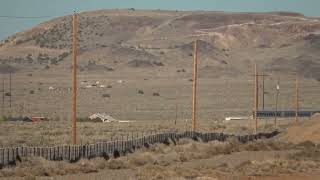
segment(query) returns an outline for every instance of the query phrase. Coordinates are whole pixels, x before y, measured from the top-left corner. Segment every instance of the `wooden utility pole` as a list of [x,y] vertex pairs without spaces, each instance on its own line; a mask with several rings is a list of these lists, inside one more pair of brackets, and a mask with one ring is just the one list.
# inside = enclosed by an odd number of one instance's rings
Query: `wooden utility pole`
[[198,55],[198,42],[197,39],[194,43],[194,57],[193,74],[193,96],[192,107],[193,105],[192,112],[192,131],[196,131],[196,113],[197,97],[197,71]]
[[10,94],[9,99],[10,107],[9,105],[11,111],[12,103],[12,73],[10,70],[9,79],[9,92],[10,93],[9,96]]
[[258,84],[258,79],[257,64],[255,64],[255,90],[254,88],[255,94],[255,101],[254,114],[255,124],[255,128],[254,130],[255,134],[257,133],[258,129],[258,121],[257,114],[259,102],[259,98],[258,98],[259,96],[258,87],[259,89]]
[[279,78],[276,86],[276,95],[275,110],[275,115],[274,124],[276,130],[277,128],[277,123],[278,109],[278,99],[280,91],[280,81]]
[[176,127],[178,116],[178,105],[176,101],[176,105],[175,110],[176,112],[175,116],[175,120],[174,124]]
[[2,79],[2,115],[4,115],[5,103],[5,79],[3,74]]
[[295,82],[296,86],[295,101],[295,108],[296,106],[295,111],[295,121],[298,122],[299,105],[299,86],[298,77],[296,77],[296,84]]
[[263,73],[260,75],[257,76],[262,76],[262,110],[266,109],[265,108],[265,93],[266,95],[265,88],[265,77],[270,75],[266,75]]
[[73,90],[72,95],[72,144],[74,144],[74,146],[77,142],[77,129],[76,125],[77,117],[77,15],[75,12],[73,15],[73,24],[72,22],[73,28],[73,64],[72,62],[73,68],[72,73],[73,83],[73,87],[72,85]]

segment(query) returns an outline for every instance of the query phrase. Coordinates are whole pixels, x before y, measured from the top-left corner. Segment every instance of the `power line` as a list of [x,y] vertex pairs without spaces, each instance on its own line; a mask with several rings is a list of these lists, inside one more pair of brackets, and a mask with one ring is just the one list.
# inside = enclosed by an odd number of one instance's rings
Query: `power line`
[[47,15],[31,16],[23,16],[7,15],[0,15],[0,18],[13,19],[38,19],[53,18],[65,16],[71,15],[71,12],[69,11],[65,11],[67,12],[60,13],[57,15]]
[[39,19],[48,18],[52,18],[56,16],[14,16],[0,15],[0,18],[15,19]]

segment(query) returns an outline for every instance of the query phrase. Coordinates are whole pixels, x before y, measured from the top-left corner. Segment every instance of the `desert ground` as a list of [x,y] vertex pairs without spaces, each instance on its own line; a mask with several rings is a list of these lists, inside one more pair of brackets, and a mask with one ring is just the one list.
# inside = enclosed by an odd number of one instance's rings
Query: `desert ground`
[[[119,10],[102,10],[79,14],[78,95],[78,143],[85,144],[138,136],[155,132],[176,130],[183,131],[191,129],[192,78],[193,40],[199,40],[199,61],[197,131],[223,132],[233,134],[248,134],[253,132],[252,117],[254,88],[253,73],[254,64],[258,64],[258,72],[265,74],[265,109],[271,110],[275,109],[276,84],[280,79],[279,110],[293,110],[295,106],[295,89],[296,77],[299,81],[299,110],[319,110],[320,99],[319,48],[320,40],[318,30],[320,26],[319,18],[306,17],[300,14],[287,12],[253,13],[198,12]],[[43,159],[26,159],[16,166],[0,170],[0,177],[4,179],[177,179],[320,179],[318,116],[310,118],[300,118],[298,124],[292,119],[279,119],[277,129],[283,133],[269,140],[261,140],[245,144],[230,139],[226,142],[199,142],[183,139],[176,145],[156,144],[147,149],[142,149],[127,156],[108,160],[101,158],[80,161],[75,163],[61,162],[49,162]],[[2,96],[0,130],[0,146],[50,146],[71,143],[71,16],[65,16],[43,23],[28,30],[9,37],[0,42],[0,64]],[[111,115],[116,119],[130,121],[126,123],[113,123],[91,122],[86,118],[96,112],[104,112]],[[45,116],[48,120],[37,123],[9,121],[10,117]],[[274,130],[273,118],[259,120],[259,132],[266,132]],[[262,78],[259,78],[259,108],[262,109]],[[243,116],[244,120],[225,122],[224,118],[230,116]],[[9,80],[9,72],[12,72],[11,94]]]
[[[215,141],[206,143],[199,141],[195,141],[188,139],[182,139],[175,144],[156,144],[119,158],[106,160],[102,158],[97,158],[89,160],[84,159],[75,163],[63,162],[52,162],[39,158],[32,158],[24,160],[15,167],[11,168],[5,168],[0,171],[0,176],[5,179],[229,179],[317,179],[320,177],[319,160],[319,125],[317,124],[319,116],[315,116],[310,120],[306,120],[295,123],[290,120],[280,120],[287,123],[281,125],[283,133],[269,140],[259,140],[245,144],[241,144],[235,139],[229,139],[225,142],[219,142]],[[296,133],[300,132],[306,130],[297,138]]]

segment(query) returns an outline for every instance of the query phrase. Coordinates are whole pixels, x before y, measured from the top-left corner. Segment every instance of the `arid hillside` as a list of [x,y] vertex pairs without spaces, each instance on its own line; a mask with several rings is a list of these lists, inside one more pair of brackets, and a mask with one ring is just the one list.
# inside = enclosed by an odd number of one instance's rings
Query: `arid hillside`
[[[211,77],[226,76],[231,77],[246,74],[252,70],[252,64],[257,61],[265,71],[276,73],[293,73],[297,72],[305,77],[310,78],[320,79],[320,74],[317,70],[319,66],[319,59],[320,37],[319,33],[320,23],[318,19],[305,17],[301,14],[285,12],[265,13],[235,13],[213,12],[140,11],[142,10],[103,10],[83,13],[79,14],[79,71],[89,71],[94,74],[103,71],[114,71],[120,73],[133,71],[137,74],[159,71],[158,76],[169,76],[173,69],[182,68],[186,70],[191,69],[192,41],[200,39],[200,73],[202,77]],[[19,33],[7,38],[0,43],[0,51],[1,71],[5,71],[6,67],[11,66],[18,71],[37,71],[53,69],[54,71],[69,72],[70,67],[71,33],[71,16],[65,16],[46,22],[24,32]]]

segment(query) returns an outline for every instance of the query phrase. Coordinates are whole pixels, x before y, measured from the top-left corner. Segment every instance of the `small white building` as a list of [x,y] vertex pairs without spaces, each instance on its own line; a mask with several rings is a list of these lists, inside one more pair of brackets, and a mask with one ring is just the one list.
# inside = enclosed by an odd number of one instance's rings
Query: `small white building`
[[226,116],[225,121],[240,120],[247,120],[251,118],[249,117],[227,117]]
[[96,114],[91,114],[93,115],[89,116],[89,119],[93,120],[96,119],[101,119],[102,122],[118,122],[117,120],[112,117],[112,116],[105,113],[94,113]]

